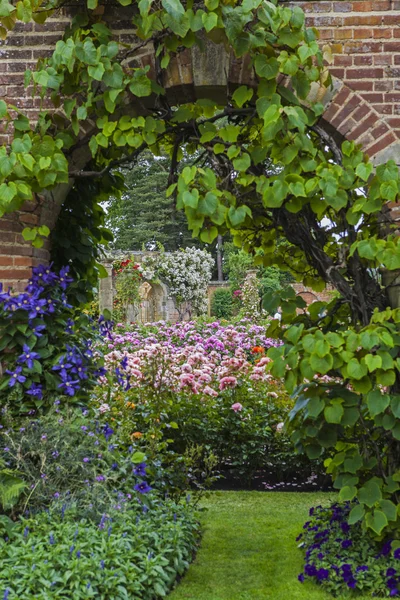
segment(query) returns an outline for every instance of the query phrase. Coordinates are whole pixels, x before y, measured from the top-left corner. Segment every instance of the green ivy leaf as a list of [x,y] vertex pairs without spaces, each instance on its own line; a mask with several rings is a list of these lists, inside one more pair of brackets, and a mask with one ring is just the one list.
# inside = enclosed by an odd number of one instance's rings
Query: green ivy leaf
[[385,513],[379,510],[374,510],[374,511],[366,514],[365,520],[367,527],[371,528],[379,536],[383,530],[387,527],[388,523],[387,517],[386,517]]
[[275,79],[279,71],[279,63],[275,57],[269,58],[263,54],[258,54],[255,59],[254,63],[256,72],[258,76],[270,80]]
[[373,170],[373,166],[372,163],[368,162],[367,163],[363,162],[358,165],[356,169],[356,173],[363,181],[367,182]]
[[356,380],[359,380],[366,376],[368,372],[367,366],[359,362],[356,358],[352,358],[347,365],[347,372],[348,376]]
[[254,93],[252,89],[248,87],[243,85],[236,89],[232,96],[232,100],[237,106],[241,108],[245,103],[252,99]]
[[354,506],[350,512],[348,520],[349,525],[352,525],[356,523],[361,520],[364,516],[365,515],[365,511],[364,507],[360,504],[359,504],[355,506]]
[[374,506],[378,501],[382,500],[382,496],[381,489],[375,481],[368,481],[364,486],[359,489],[358,494],[358,498],[361,504],[365,504],[370,508]]

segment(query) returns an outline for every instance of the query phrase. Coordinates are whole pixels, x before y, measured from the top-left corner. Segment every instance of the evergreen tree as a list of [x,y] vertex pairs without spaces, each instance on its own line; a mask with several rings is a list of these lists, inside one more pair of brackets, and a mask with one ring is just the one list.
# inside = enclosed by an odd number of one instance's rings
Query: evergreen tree
[[180,248],[191,246],[211,248],[192,237],[187,225],[187,220],[184,213],[176,211],[172,200],[166,197],[170,164],[170,159],[163,157],[154,157],[150,154],[145,154],[128,170],[124,171],[126,189],[120,198],[111,197],[106,207],[107,213],[107,224],[114,234],[113,248],[123,250],[157,250],[157,244],[161,243],[166,251],[174,251]]

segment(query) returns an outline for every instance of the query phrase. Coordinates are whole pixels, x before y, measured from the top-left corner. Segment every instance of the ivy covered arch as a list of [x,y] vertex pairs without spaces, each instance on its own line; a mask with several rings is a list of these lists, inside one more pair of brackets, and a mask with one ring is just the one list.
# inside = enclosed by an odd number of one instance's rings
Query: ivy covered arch
[[[366,155],[349,139],[340,146],[318,124],[325,107],[321,101],[332,82],[325,61],[330,53],[319,48],[316,30],[306,28],[303,10],[270,0],[142,0],[132,4],[132,20],[136,41],[127,47],[114,41],[96,0],[89,0],[49,59],[41,61],[36,71],[25,76],[45,98],[50,97],[55,109],[42,111],[35,130],[24,115],[0,100],[0,116],[16,128],[11,147],[2,149],[0,159],[0,206],[2,213],[15,211],[35,193],[62,207],[88,197],[86,186],[91,186],[94,199],[119,185],[115,167],[133,161],[145,149],[171,156],[169,194],[179,210],[184,210],[193,233],[207,243],[228,229],[233,233],[235,243],[256,254],[261,262],[288,268],[302,282],[319,290],[330,282],[339,294],[329,303],[314,303],[308,312],[297,313],[302,301],[288,292],[285,297],[264,300],[271,311],[281,304],[282,322],[274,321],[269,331],[286,343],[269,351],[274,375],[285,378],[286,386],[298,401],[291,416],[296,446],[317,458],[327,447],[332,454],[327,463],[344,500],[359,499],[352,520],[362,519],[376,534],[397,526],[396,494],[399,489],[400,421],[400,361],[399,308],[390,307],[388,285],[383,285],[379,270],[385,268],[393,281],[400,266],[399,239],[384,206],[399,196],[399,171],[393,160],[375,169]],[[241,66],[243,75],[221,100],[201,77],[203,60],[211,76],[229,62]],[[17,20],[45,19],[46,6],[22,0],[15,7],[7,0],[2,1],[0,11],[3,32]],[[101,217],[93,214],[93,202],[88,210],[74,213],[89,246],[102,239]],[[190,97],[190,86],[185,80],[185,58],[189,53],[196,58],[192,71],[205,93],[200,97]],[[37,246],[48,231],[32,228],[25,233]],[[183,149],[193,156],[193,165],[178,169]],[[155,54],[154,64],[140,62],[149,44]],[[180,91],[172,96],[174,73],[179,73]],[[75,268],[78,262],[76,254],[69,256]]]

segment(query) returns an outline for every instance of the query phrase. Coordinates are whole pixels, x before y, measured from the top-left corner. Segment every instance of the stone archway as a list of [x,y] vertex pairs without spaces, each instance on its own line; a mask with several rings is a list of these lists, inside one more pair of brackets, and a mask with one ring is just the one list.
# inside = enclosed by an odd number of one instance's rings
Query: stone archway
[[146,281],[139,287],[140,305],[138,319],[141,323],[147,323],[162,320],[167,320],[171,317],[167,309],[168,305],[168,289],[163,283],[151,283]]

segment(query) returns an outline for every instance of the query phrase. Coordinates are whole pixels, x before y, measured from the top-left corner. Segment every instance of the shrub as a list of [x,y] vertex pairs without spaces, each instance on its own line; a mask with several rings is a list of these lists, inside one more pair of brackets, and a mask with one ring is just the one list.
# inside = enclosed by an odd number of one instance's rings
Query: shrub
[[146,500],[145,504],[138,497],[120,510],[110,509],[97,522],[81,516],[74,505],[67,510],[44,512],[29,518],[23,518],[11,528],[9,538],[5,541],[0,538],[0,593],[10,600],[30,600],[34,598],[75,600],[91,598],[111,598],[115,600],[141,599],[148,600],[165,595],[172,586],[177,576],[183,574],[192,558],[198,539],[198,523],[192,509],[184,504],[176,504],[172,501]]
[[232,293],[230,289],[217,289],[214,293],[212,297],[211,308],[211,314],[216,317],[220,319],[230,319],[233,315],[233,302]]
[[306,578],[317,582],[335,596],[355,590],[371,596],[387,597],[400,596],[400,540],[378,541],[366,532],[360,521],[354,522],[353,515],[362,508],[360,504],[347,502],[343,504],[336,503],[328,507],[319,506],[310,510],[310,518],[304,525],[303,532],[297,539],[305,552],[306,562],[303,573],[298,576],[302,583]]
[[16,413],[24,413],[50,407],[55,397],[73,399],[77,402],[87,400],[89,392],[101,370],[101,361],[93,360],[92,339],[95,333],[94,328],[88,316],[82,313],[76,313],[69,303],[67,292],[72,280],[69,276],[69,267],[62,268],[58,274],[49,267],[40,266],[33,269],[32,276],[24,293],[15,296],[9,292],[3,292],[0,283],[0,349],[5,376],[0,386],[0,402],[2,406],[8,405]]

